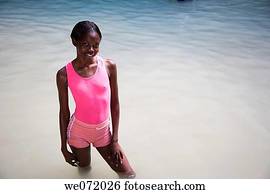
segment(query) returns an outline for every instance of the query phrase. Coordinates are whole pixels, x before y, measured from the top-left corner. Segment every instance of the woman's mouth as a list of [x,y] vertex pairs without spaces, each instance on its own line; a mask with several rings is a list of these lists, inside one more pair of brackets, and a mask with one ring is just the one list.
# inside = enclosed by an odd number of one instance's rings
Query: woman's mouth
[[86,56],[91,57],[95,56],[94,55],[94,53],[87,53]]

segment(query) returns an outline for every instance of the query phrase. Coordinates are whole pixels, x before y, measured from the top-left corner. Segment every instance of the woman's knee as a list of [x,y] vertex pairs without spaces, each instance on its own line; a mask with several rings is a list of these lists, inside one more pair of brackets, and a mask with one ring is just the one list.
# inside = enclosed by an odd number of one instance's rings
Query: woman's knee
[[79,167],[85,167],[90,166],[91,161],[90,146],[89,147],[83,148],[79,148],[71,147],[73,153],[74,153],[77,160],[77,163]]
[[89,161],[91,160],[86,160],[82,161],[79,161],[78,164],[79,167],[89,167],[91,162]]
[[78,161],[78,166],[81,167],[86,167],[90,166],[91,162],[91,156],[89,155],[82,155],[84,156],[80,155],[81,156],[77,157]]

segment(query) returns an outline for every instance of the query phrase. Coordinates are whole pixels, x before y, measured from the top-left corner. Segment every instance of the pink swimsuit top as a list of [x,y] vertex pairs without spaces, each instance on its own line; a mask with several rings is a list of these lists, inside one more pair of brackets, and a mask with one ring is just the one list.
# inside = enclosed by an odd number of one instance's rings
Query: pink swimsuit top
[[75,118],[83,122],[90,124],[98,124],[109,120],[110,112],[110,86],[109,79],[103,59],[99,56],[97,56],[98,65],[96,71],[92,76],[88,77],[83,77],[78,74],[73,67],[71,62],[66,65],[66,69],[68,82],[68,86],[70,89],[74,99],[76,106],[74,114]]

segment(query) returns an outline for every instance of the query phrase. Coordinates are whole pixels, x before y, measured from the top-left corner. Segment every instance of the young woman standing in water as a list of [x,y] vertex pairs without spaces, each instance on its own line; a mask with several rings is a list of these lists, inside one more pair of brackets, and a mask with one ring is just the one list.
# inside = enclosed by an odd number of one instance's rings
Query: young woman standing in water
[[[99,50],[99,46],[102,36],[98,27],[95,23],[88,21],[81,21],[74,26],[71,35],[71,40],[77,51],[77,57],[59,70],[56,75],[60,107],[59,119],[61,139],[61,150],[66,161],[73,166],[84,167],[90,166],[91,158],[90,151],[91,143],[95,147],[104,159],[117,174],[122,178],[134,178],[135,174],[118,142],[119,111],[120,112],[118,95],[117,74],[117,65],[110,60],[105,60],[98,55]],[[76,106],[75,111],[70,118],[70,112],[68,102],[68,87],[69,87],[74,99]],[[72,153],[68,151],[67,144],[71,147]],[[110,121],[111,119],[112,133],[110,131]]]

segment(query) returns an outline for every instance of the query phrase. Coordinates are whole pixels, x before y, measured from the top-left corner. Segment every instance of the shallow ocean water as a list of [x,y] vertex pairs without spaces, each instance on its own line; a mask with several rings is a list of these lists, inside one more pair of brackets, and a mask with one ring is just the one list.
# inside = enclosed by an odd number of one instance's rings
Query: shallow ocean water
[[[118,77],[121,108],[120,133],[120,142],[137,174],[137,178],[270,178],[270,100],[270,2],[266,0],[253,1],[249,0],[216,1],[212,0],[197,0],[180,2],[169,0],[114,1],[110,0],[74,1],[61,0],[57,1],[0,1],[0,85],[1,89],[0,102],[1,111],[0,116],[1,123],[0,132],[0,178],[117,178],[116,174],[108,167],[98,154],[96,150],[92,148],[92,169],[90,173],[83,173],[65,163],[60,151],[60,137],[58,125],[58,99],[55,78],[56,71],[65,65],[75,57],[76,52],[70,41],[69,35],[73,26],[80,20],[92,20],[97,23],[103,34],[100,56],[110,58],[118,64]],[[74,110],[74,104],[70,95],[70,107]]]

